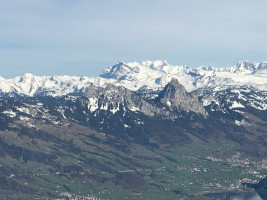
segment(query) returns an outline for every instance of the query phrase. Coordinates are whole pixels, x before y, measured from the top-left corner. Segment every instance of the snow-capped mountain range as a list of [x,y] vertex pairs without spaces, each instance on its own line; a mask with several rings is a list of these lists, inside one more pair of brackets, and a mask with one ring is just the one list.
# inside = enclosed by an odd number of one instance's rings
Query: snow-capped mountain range
[[220,86],[239,85],[251,85],[259,89],[267,89],[267,62],[258,63],[243,61],[232,67],[220,68],[201,66],[195,69],[190,68],[186,66],[174,66],[170,65],[165,61],[157,61],[153,62],[149,61],[139,63],[119,63],[104,70],[100,77],[117,80],[118,83],[123,85],[129,89],[134,91],[146,88],[154,90],[163,88],[173,78],[177,78],[185,87],[188,91],[192,91],[201,88]]
[[35,76],[28,73],[23,76],[10,79],[5,79],[0,76],[0,96],[8,95],[43,96],[61,96],[69,94],[79,94],[85,90],[89,85],[98,86],[103,86],[109,83],[119,86],[123,86],[132,91],[141,91],[145,90],[156,91],[162,90],[166,84],[170,82],[172,78],[176,78],[183,84],[187,91],[193,91],[202,88],[214,88],[216,87],[223,88],[231,86],[238,86],[247,85],[252,86],[260,90],[267,90],[267,62],[258,63],[245,61],[240,62],[234,66],[223,68],[219,68],[203,66],[193,69],[186,66],[173,66],[164,61],[145,61],[140,63],[135,62],[129,63],[125,63],[121,62],[117,64],[107,68],[101,73],[99,77],[90,77],[84,76],[80,77],[74,76]]

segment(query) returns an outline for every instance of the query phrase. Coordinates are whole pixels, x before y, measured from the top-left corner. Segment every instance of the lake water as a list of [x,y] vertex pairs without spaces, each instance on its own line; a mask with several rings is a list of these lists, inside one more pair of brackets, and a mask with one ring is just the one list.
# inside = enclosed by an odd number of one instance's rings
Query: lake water
[[251,192],[247,193],[243,192],[244,193],[230,192],[226,192],[222,193],[210,194],[204,195],[216,200],[214,199],[219,200],[262,200],[262,198],[255,192]]

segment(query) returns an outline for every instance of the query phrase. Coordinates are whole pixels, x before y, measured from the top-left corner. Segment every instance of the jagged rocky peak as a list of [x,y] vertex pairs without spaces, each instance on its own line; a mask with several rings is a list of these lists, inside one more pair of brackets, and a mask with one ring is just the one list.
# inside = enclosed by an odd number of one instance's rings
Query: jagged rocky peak
[[84,90],[83,95],[89,98],[99,98],[106,99],[110,101],[117,102],[122,102],[133,94],[133,92],[129,90],[122,86],[116,86],[112,84],[108,83],[101,87],[97,87],[93,85],[91,85]]
[[159,102],[168,107],[172,110],[177,110],[177,111],[181,110],[190,111],[201,114],[205,116],[207,115],[207,113],[204,108],[202,103],[199,101],[197,96],[192,94],[188,92],[182,84],[180,84],[178,80],[174,78],[172,78],[171,82],[166,85],[164,89],[160,92],[158,96],[154,101]]
[[245,72],[249,71],[250,72],[254,72],[258,67],[259,63],[252,62],[246,61],[241,61],[236,65],[236,69],[235,72]]
[[[116,86],[112,84],[106,84],[105,87],[96,87],[92,85],[86,88],[83,95],[88,98],[88,107],[91,112],[99,109],[102,110],[108,110],[114,113],[121,109],[126,110],[137,112],[141,112],[148,116],[152,116],[159,115],[165,118],[174,118],[176,111],[191,111],[206,116],[207,114],[201,102],[199,102],[198,97],[186,91],[184,86],[178,82],[178,80],[173,78],[170,83],[168,83],[155,100],[155,104],[133,91],[130,90],[122,86]],[[158,107],[157,104],[159,101],[164,107]]]
[[267,69],[267,62],[262,62],[261,64],[260,62],[258,69]]
[[132,71],[134,73],[138,73],[138,67],[134,65],[137,65],[137,63],[129,63],[127,64],[123,62],[120,62],[115,65],[109,67],[105,69],[104,70],[100,75],[100,77],[105,78],[112,78],[118,80],[122,80],[125,76],[127,74]]
[[239,73],[237,72],[244,73],[253,73],[257,71],[258,70],[267,69],[267,62],[261,62],[261,63],[246,61],[241,61],[236,65],[235,70],[234,72]]
[[166,118],[170,118],[172,115],[167,111],[165,111],[150,103],[139,95],[132,91],[122,86],[116,86],[112,84],[106,84],[106,87],[98,87],[90,86],[85,89],[83,95],[88,98],[88,107],[91,112],[93,112],[96,110],[106,110],[112,112],[113,114],[120,110],[137,112],[141,112],[146,115],[151,116],[160,115]]

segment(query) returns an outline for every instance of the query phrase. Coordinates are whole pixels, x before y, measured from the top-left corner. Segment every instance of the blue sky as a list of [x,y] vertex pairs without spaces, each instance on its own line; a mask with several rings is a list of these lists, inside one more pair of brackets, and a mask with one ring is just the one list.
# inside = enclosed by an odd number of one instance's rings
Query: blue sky
[[266,15],[267,1],[259,0],[163,0],[114,0],[110,1],[105,0],[0,0],[0,76],[7,78],[22,75],[27,72],[37,75],[78,75],[97,76],[104,68],[120,61],[167,60],[170,64],[185,65],[196,67],[200,65],[225,66],[233,65],[240,60],[247,60],[259,62],[267,60],[267,19]]

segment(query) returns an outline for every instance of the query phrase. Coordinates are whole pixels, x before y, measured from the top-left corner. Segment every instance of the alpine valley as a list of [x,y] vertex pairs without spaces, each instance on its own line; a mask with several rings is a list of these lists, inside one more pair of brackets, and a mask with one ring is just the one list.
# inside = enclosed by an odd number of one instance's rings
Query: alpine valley
[[231,67],[221,68],[203,66],[194,69],[186,66],[173,66],[164,61],[145,61],[140,63],[119,63],[105,69],[99,77],[49,76],[36,76],[29,74],[11,79],[0,78],[0,199],[111,199],[210,199],[206,194],[232,190],[237,191],[250,190],[243,186],[257,183],[267,175],[267,62],[259,63],[243,61]]

